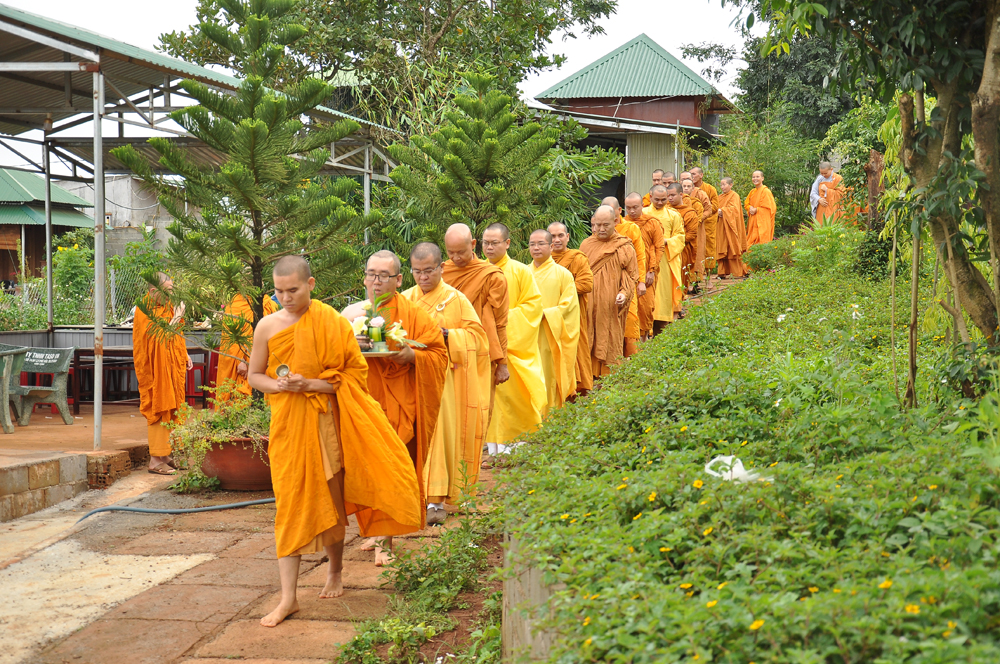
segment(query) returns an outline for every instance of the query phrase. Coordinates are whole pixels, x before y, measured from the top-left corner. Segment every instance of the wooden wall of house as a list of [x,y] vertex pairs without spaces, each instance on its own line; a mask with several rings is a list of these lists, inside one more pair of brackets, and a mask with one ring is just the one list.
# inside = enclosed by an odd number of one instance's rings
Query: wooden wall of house
[[633,98],[620,98],[591,98],[560,100],[557,106],[574,112],[624,119],[630,119],[669,124],[677,124],[700,127],[703,113],[701,108],[705,101],[705,97],[675,97],[667,99]]
[[[0,225],[0,280],[9,281],[17,281],[20,268],[18,249],[21,239],[21,227],[13,225]],[[25,267],[31,277],[44,277],[45,261],[45,227],[37,225],[25,226]],[[64,226],[53,226],[53,236],[73,229]]]
[[627,193],[635,191],[645,195],[652,185],[651,175],[654,170],[659,169],[676,172],[674,156],[675,145],[673,136],[662,134],[637,134],[628,134],[627,141],[627,163],[625,187]]

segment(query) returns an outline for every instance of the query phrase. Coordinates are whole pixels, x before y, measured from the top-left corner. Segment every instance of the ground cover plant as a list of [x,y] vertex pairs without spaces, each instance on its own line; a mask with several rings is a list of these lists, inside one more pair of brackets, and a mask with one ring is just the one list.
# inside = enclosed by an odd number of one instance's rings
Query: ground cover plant
[[[924,368],[918,384],[924,407],[901,409],[891,366],[889,286],[845,270],[858,232],[821,230],[786,241],[794,260],[772,273],[763,273],[705,303],[630,360],[593,395],[559,411],[513,457],[500,479],[508,532],[519,541],[517,559],[507,563],[540,567],[554,592],[539,616],[556,639],[548,661],[655,662],[1000,662],[1000,570],[1000,500],[996,474],[1000,459],[1000,410],[995,392],[976,404],[941,385],[941,377]],[[706,474],[704,464],[722,454],[736,456],[762,480],[739,484]],[[921,332],[921,354],[949,352],[933,331]],[[905,378],[903,321],[897,321],[896,354]]]

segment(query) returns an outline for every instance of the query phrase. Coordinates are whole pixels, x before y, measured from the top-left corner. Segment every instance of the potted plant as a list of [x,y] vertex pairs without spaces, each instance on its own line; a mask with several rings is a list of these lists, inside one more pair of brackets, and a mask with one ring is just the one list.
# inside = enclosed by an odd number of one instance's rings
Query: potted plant
[[[182,493],[217,488],[227,490],[264,491],[272,489],[267,453],[270,412],[266,401],[232,390],[229,399],[216,401],[214,409],[197,410],[185,405],[180,423],[172,426],[171,439],[175,455],[186,461],[188,470],[171,488]],[[219,391],[230,389],[232,385],[224,384]]]

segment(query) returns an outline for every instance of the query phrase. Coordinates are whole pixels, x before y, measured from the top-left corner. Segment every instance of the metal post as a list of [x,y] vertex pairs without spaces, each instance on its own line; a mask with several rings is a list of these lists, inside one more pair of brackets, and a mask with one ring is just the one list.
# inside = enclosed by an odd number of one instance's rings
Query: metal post
[[680,137],[679,124],[679,120],[676,124],[674,139],[675,148],[674,153],[674,170],[677,171],[676,175],[679,179],[680,174],[679,163],[679,141]]
[[94,222],[95,226],[94,251],[95,278],[94,301],[94,450],[100,450],[102,439],[103,383],[103,335],[106,311],[105,290],[105,203],[103,156],[102,123],[104,108],[104,77],[100,71],[93,73],[94,169]]
[[46,300],[47,330],[51,338],[53,331],[54,318],[53,311],[53,279],[52,256],[52,219],[51,196],[51,174],[49,145],[47,137],[43,137],[44,200],[45,222],[45,229],[46,281]]
[[366,215],[370,212],[371,202],[371,145],[367,143],[364,152],[364,172],[363,176],[364,198],[364,211]]
[[22,223],[21,228],[20,261],[20,267],[21,271],[19,280],[21,287],[24,306],[27,307],[28,302],[28,298],[26,278],[26,226]]

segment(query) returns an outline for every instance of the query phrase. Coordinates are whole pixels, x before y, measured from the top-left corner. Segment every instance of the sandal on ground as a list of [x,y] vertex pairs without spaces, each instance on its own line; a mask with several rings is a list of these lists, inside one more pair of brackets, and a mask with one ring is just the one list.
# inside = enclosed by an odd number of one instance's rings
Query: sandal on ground
[[490,458],[486,458],[482,460],[480,468],[485,470],[489,470],[493,468],[493,460],[491,456]]
[[148,473],[152,474],[159,475],[171,476],[176,474],[176,470],[173,469],[165,463],[161,463],[155,466],[148,469]]
[[166,465],[175,470],[178,470],[179,468],[172,456],[167,458]]

